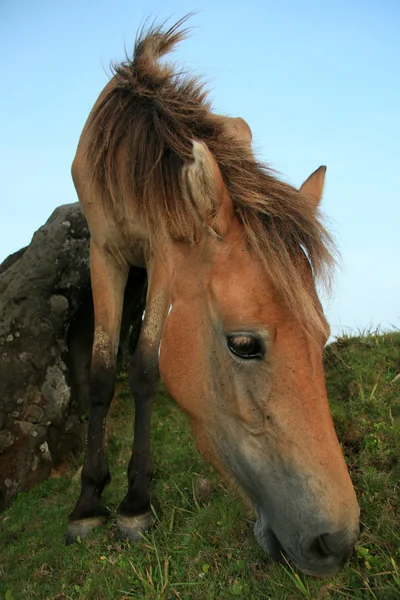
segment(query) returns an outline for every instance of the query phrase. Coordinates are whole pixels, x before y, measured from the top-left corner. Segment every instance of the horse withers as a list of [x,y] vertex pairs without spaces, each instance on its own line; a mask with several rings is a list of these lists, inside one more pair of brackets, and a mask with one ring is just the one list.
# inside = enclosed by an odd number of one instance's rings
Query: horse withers
[[240,489],[258,514],[254,534],[263,548],[278,560],[284,555],[305,573],[324,577],[338,571],[350,555],[359,531],[359,508],[329,411],[323,368],[323,348],[330,332],[315,290],[316,279],[326,276],[332,263],[331,240],[320,221],[318,208],[323,188],[325,167],[317,169],[298,190],[279,180],[267,167],[257,162],[251,150],[251,133],[245,121],[214,115],[198,78],[183,76],[158,59],[186,36],[182,20],[166,31],[154,26],[138,35],[133,58],[115,67],[115,74],[97,100],[83,131],[71,172],[91,232],[90,258],[95,317],[95,327],[90,385],[88,437],[80,497],[69,519],[68,540],[83,537],[108,514],[100,495],[110,479],[105,433],[106,417],[113,394],[124,291],[130,266],[146,268],[148,281],[146,306],[141,333],[128,373],[136,407],[133,449],[128,469],[128,490],[116,513],[120,536],[134,540],[153,523],[149,489],[152,470],[150,451],[151,404],[161,376],[171,395],[190,417],[201,453]]

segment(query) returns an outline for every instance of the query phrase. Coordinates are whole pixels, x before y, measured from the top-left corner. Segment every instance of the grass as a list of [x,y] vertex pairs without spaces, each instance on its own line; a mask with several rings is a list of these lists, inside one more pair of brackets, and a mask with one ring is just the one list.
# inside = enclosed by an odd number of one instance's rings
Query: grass
[[[81,457],[73,459],[51,478],[27,493],[21,494],[0,519],[0,598],[7,600],[43,599],[106,600],[137,598],[147,600],[205,600],[242,598],[247,600],[358,599],[398,600],[400,596],[400,464],[400,378],[395,380],[400,370],[400,333],[380,335],[376,333],[353,338],[343,336],[326,349],[326,371],[328,391],[335,422],[361,506],[362,530],[354,557],[342,572],[334,578],[321,580],[302,575],[290,566],[273,564],[255,542],[252,534],[253,516],[229,487],[202,458],[196,449],[192,433],[186,418],[163,390],[158,393],[153,418],[153,456],[157,471],[152,485],[162,511],[157,517],[157,525],[135,546],[121,543],[115,536],[115,522],[111,522],[91,534],[85,542],[66,547],[64,543],[65,522],[78,494]],[[103,497],[113,511],[125,491],[125,470],[129,458],[133,423],[133,404],[125,379],[121,377],[110,418],[110,457],[113,480]]]

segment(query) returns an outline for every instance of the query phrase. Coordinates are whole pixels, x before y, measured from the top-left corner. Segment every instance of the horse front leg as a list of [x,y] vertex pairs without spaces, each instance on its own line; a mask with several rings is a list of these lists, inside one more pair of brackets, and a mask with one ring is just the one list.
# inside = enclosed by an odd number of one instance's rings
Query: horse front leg
[[134,440],[133,439],[132,453],[128,468],[128,492],[118,507],[117,518],[118,533],[121,538],[135,541],[140,538],[140,534],[150,528],[153,522],[153,516],[151,508],[150,491],[150,483],[153,472],[150,450],[151,420],[152,404],[158,388],[159,381],[158,358],[146,353],[147,348],[142,345],[140,341],[131,362],[129,372],[129,381],[135,402]]
[[129,382],[135,401],[135,413],[134,436],[131,459],[128,468],[128,490],[126,495],[119,506],[117,514],[117,523],[119,535],[122,539],[138,540],[141,534],[152,525],[154,520],[151,506],[150,483],[153,471],[150,450],[151,420],[152,404],[158,389],[159,381],[158,352],[163,326],[167,312],[169,295],[167,287],[163,281],[163,268],[148,269],[149,282],[144,319],[138,344],[131,362],[129,370]]
[[91,241],[90,254],[90,262],[95,324],[89,391],[89,419],[86,452],[81,477],[81,493],[76,505],[69,517],[66,539],[67,543],[75,541],[79,535],[83,539],[92,528],[100,524],[109,513],[108,509],[101,503],[101,495],[104,488],[110,480],[106,434],[106,418],[114,391],[116,372],[116,366],[124,293],[129,267]]

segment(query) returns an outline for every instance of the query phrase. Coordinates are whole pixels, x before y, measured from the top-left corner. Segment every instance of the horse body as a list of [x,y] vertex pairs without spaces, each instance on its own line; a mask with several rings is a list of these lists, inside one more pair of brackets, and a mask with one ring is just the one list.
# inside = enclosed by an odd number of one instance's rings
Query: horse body
[[245,121],[213,115],[197,80],[176,76],[169,66],[161,66],[157,60],[186,34],[179,30],[182,21],[165,33],[156,27],[137,39],[134,59],[119,66],[96,103],[81,136],[73,168],[73,178],[91,233],[90,259],[95,315],[95,330],[91,373],[88,441],[79,500],[69,519],[69,539],[83,536],[106,515],[100,495],[109,478],[105,437],[106,415],[113,393],[124,291],[130,266],[145,267],[148,278],[146,309],[139,341],[128,374],[135,401],[135,437],[128,472],[128,491],[117,512],[118,525],[122,536],[134,539],[152,523],[149,486],[151,477],[150,436],[151,401],[157,390],[160,374],[173,397],[191,418],[200,450],[227,478],[235,482],[254,506],[258,517],[255,533],[259,543],[277,559],[284,553],[303,571],[316,575],[330,575],[339,569],[350,554],[358,532],[359,509],[329,411],[323,372],[322,351],[329,332],[315,289],[314,278],[329,259],[328,238],[318,219],[318,208],[326,169],[319,168],[298,191],[281,182],[256,162],[250,148],[251,133]]

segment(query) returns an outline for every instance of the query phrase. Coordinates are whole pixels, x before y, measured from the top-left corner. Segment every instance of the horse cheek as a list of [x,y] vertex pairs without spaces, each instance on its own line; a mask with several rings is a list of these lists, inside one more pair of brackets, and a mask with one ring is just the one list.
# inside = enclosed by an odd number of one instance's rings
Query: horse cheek
[[159,366],[162,379],[169,392],[175,400],[188,415],[192,419],[199,418],[203,409],[202,405],[207,395],[206,385],[207,377],[205,366],[205,342],[201,333],[203,329],[201,322],[197,322],[196,316],[192,314],[187,310],[179,310],[179,306],[174,305],[167,318],[164,328],[159,351]]

